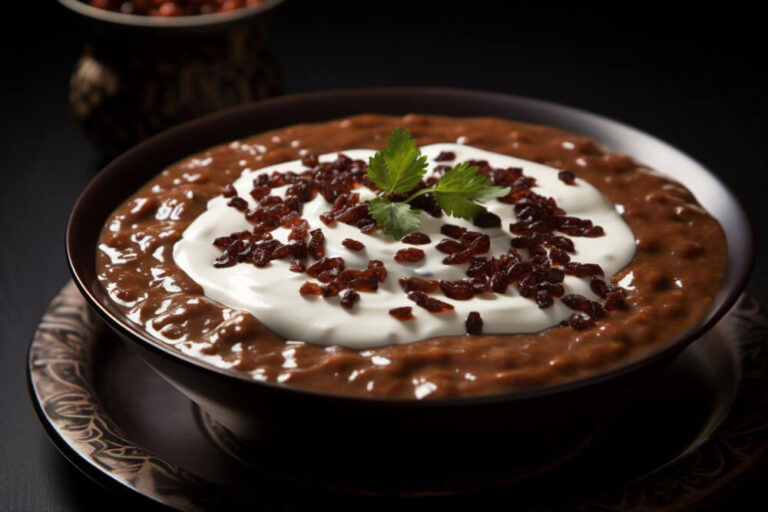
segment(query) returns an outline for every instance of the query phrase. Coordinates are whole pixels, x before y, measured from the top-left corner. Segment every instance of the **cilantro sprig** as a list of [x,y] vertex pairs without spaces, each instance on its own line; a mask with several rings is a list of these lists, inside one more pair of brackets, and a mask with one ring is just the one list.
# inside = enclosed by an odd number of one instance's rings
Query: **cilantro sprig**
[[387,139],[388,146],[375,154],[369,160],[367,175],[375,185],[382,190],[382,195],[369,201],[368,210],[380,229],[398,240],[408,233],[418,230],[421,224],[420,210],[411,208],[410,202],[423,194],[432,193],[435,197],[440,208],[451,216],[470,220],[486,209],[480,205],[492,199],[508,195],[510,188],[495,186],[484,176],[478,173],[477,168],[466,163],[459,163],[440,177],[435,186],[418,190],[402,201],[392,201],[391,195],[409,193],[417,186],[427,171],[427,157],[421,153],[409,131],[395,127]]

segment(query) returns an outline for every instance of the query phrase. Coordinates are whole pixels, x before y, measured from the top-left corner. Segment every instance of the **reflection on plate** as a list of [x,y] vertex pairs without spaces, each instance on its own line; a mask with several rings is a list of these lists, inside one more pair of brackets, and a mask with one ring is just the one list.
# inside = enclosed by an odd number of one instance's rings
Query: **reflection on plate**
[[[29,381],[32,398],[42,422],[55,444],[72,463],[105,486],[126,489],[180,510],[208,510],[216,508],[291,509],[317,508],[331,498],[335,507],[359,502],[362,497],[307,485],[254,469],[252,452],[247,466],[227,455],[210,438],[190,403],[96,321],[74,285],[69,283],[53,301],[34,335],[29,354]],[[763,458],[768,448],[768,394],[762,392],[768,384],[768,314],[748,296],[709,334],[692,345],[662,374],[638,391],[607,424],[594,442],[579,455],[540,475],[472,494],[473,502],[513,495],[522,510],[675,510],[698,507],[719,495]],[[435,506],[454,498],[432,497]],[[374,505],[369,497],[364,504]]]

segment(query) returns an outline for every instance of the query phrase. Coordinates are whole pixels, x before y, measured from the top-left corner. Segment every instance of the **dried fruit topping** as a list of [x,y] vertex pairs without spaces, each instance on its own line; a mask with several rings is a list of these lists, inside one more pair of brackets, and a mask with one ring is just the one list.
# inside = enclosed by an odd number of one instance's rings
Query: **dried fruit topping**
[[365,246],[362,242],[349,238],[347,238],[342,241],[342,245],[349,250],[354,251],[359,251],[364,250]]
[[445,224],[440,229],[441,233],[452,238],[459,239],[463,233],[466,232],[466,228],[450,224]]
[[574,262],[570,262],[565,264],[563,268],[565,273],[579,277],[585,277],[599,275],[604,275],[602,268],[596,264],[585,264]]
[[423,245],[431,243],[430,237],[424,233],[416,231],[404,236],[401,240],[401,242],[409,244],[418,245]]
[[419,278],[417,277],[401,277],[398,281],[400,285],[405,292],[418,291],[429,293],[433,293],[437,291],[439,287],[438,281]]
[[310,240],[308,246],[309,255],[315,259],[320,259],[324,257],[325,253],[325,237],[320,228],[310,231]]
[[345,290],[341,296],[340,305],[346,309],[351,310],[356,302],[360,300],[360,295],[354,290]]
[[322,295],[322,289],[318,284],[310,282],[306,282],[300,287],[299,293],[303,296],[314,296],[312,295],[318,296]]
[[456,156],[454,152],[448,151],[441,151],[434,159],[434,161],[442,162],[445,161],[450,161],[455,160]]
[[459,252],[465,248],[463,244],[457,241],[448,239],[444,239],[434,247],[439,251],[445,254],[453,254]]
[[406,307],[402,307],[394,308],[389,310],[389,314],[395,318],[401,321],[407,321],[415,319],[412,313],[412,307],[408,306],[404,306]]
[[469,313],[465,322],[465,326],[467,334],[472,335],[478,335],[482,334],[483,321],[479,312],[474,311]]
[[572,172],[564,170],[558,173],[558,178],[565,183],[569,185],[574,185],[575,183],[575,176]]
[[453,281],[441,280],[439,284],[446,297],[458,300],[470,300],[474,295],[474,291],[471,279],[469,280]]
[[577,313],[573,313],[565,320],[562,323],[563,326],[569,326],[575,330],[582,330],[586,329],[595,325],[591,318],[583,314]]
[[238,196],[233,196],[227,203],[227,205],[233,207],[239,211],[244,212],[248,209],[248,204],[246,200]]
[[231,183],[229,183],[223,187],[222,192],[223,197],[227,198],[231,198],[237,195],[237,191]]
[[486,210],[477,214],[473,221],[473,224],[481,228],[493,228],[501,226],[501,220],[499,216]]
[[420,249],[414,248],[399,249],[394,257],[396,262],[403,263],[411,263],[420,261],[424,259],[425,255],[424,251]]
[[454,310],[454,306],[450,304],[428,296],[424,293],[419,291],[414,291],[407,294],[407,298],[428,311],[432,313],[441,313]]

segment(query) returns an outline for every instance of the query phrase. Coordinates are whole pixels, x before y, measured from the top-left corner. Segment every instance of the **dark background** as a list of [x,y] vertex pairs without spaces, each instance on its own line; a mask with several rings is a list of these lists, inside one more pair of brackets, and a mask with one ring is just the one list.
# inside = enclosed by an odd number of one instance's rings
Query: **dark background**
[[[689,10],[677,13],[664,6],[622,4],[621,12],[549,6],[539,10],[510,3],[357,2],[292,0],[276,14],[270,34],[270,48],[283,74],[286,93],[353,87],[400,85],[442,85],[511,93],[555,101],[606,115],[650,132],[691,154],[723,179],[742,200],[756,223],[758,244],[762,246],[767,160],[766,122],[768,111],[763,31],[756,13]],[[0,379],[0,511],[46,510],[65,511],[95,508],[126,509],[138,504],[116,498],[86,479],[60,455],[46,437],[33,412],[25,386],[26,351],[31,334],[50,300],[68,279],[63,247],[66,217],[80,191],[103,163],[67,110],[68,78],[83,43],[82,30],[53,0],[24,2],[18,11],[5,12],[0,82]],[[764,471],[720,506],[740,508],[768,482]],[[768,281],[760,247],[751,289],[765,301]]]

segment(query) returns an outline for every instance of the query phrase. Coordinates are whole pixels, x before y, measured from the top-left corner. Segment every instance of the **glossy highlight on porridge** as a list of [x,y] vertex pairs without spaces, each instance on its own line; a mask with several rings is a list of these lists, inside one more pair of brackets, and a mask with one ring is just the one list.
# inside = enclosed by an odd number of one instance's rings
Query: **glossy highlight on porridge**
[[[550,128],[488,118],[460,119],[414,115],[399,117],[365,115],[322,124],[293,126],[210,149],[166,169],[118,209],[104,227],[97,256],[99,278],[112,299],[149,333],[197,358],[263,380],[336,393],[423,398],[492,394],[554,384],[599,371],[673,339],[703,316],[723,276],[726,242],[721,228],[681,185],[622,156],[607,152],[588,139]],[[524,194],[551,197],[563,213],[528,218],[535,202],[488,200],[487,211],[468,222],[430,211],[430,193],[420,207],[423,227],[397,241],[373,228],[360,206],[375,195],[376,187],[363,183],[322,199],[322,209],[311,209],[322,193],[293,190],[301,206],[284,212],[272,229],[258,229],[257,204],[287,202],[286,190],[301,184],[320,164],[364,168],[369,156],[386,145],[386,137],[396,125],[410,131],[429,159],[433,177],[459,162],[470,161],[496,184],[507,185],[528,176],[538,161],[542,172]],[[282,267],[280,285],[294,291],[261,298],[267,309],[245,312],[252,298],[236,303],[209,291],[211,285],[186,266],[178,250],[197,229],[199,244],[185,254],[209,274],[235,272],[222,291],[247,278],[257,287],[260,277]],[[307,329],[317,317],[352,320],[372,306],[380,323],[362,322],[345,330]],[[591,190],[602,200],[583,201],[589,208],[603,203],[605,215],[584,211],[556,193],[557,188]],[[261,263],[239,261],[216,268],[212,261],[240,256],[250,247],[273,247]],[[529,306],[527,312],[512,320],[500,298]],[[322,255],[309,254],[313,230],[323,234]],[[279,164],[294,175],[283,184],[271,170],[258,171]],[[537,315],[548,317],[548,324],[513,330]],[[222,216],[201,229],[199,224],[215,210]],[[380,261],[388,276],[369,270],[371,261]],[[450,310],[432,312],[427,304],[450,304]],[[238,243],[225,237],[248,230]],[[386,292],[394,297],[391,305],[378,297]],[[310,313],[315,306],[326,308],[319,315]],[[591,242],[594,252],[578,245]],[[624,244],[611,237],[623,234]]]

